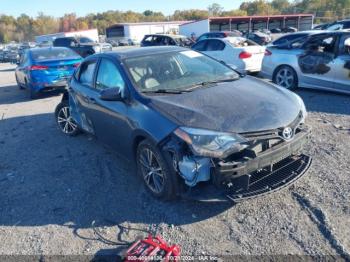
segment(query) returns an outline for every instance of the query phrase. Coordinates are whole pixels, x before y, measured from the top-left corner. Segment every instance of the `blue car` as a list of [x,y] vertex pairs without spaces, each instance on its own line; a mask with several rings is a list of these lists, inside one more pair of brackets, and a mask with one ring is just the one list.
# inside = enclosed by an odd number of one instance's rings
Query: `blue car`
[[67,80],[71,77],[75,70],[80,64],[83,58],[70,49],[62,47],[50,47],[46,48],[39,48],[29,49],[25,51],[21,58],[18,66],[16,69],[15,73],[17,84],[21,90],[26,88],[30,90],[30,95],[31,99],[37,98],[40,93],[56,90],[64,90],[67,84]]
[[229,200],[238,201],[273,192],[291,184],[305,174],[311,163],[311,157],[304,155],[301,151],[309,135],[309,129],[305,123],[307,113],[302,99],[297,95],[287,90],[249,76],[240,75],[229,67],[205,55],[185,48],[164,46],[129,49],[90,56],[83,61],[69,82],[69,87],[55,111],[56,120],[59,128],[64,134],[73,136],[82,131],[95,135],[99,139],[136,164],[137,170],[147,189],[153,196],[165,200],[181,197],[199,200]]

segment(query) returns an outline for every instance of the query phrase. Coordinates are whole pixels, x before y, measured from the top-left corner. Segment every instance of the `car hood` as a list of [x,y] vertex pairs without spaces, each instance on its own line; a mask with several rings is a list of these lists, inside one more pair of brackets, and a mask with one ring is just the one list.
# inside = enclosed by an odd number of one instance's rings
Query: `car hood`
[[289,91],[257,79],[250,77],[246,77],[233,82],[226,82],[199,89],[189,93],[169,95],[161,95],[151,96],[149,106],[154,109],[157,110],[180,126],[199,128],[227,132],[243,133],[246,132],[255,132],[269,130],[287,126],[293,122],[297,117],[301,110],[301,105],[296,95]]

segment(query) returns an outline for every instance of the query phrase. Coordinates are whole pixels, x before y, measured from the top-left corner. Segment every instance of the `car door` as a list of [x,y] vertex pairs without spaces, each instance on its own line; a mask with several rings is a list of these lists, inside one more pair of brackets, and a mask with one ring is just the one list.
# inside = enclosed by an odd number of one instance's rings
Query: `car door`
[[216,39],[208,39],[204,49],[203,52],[204,53],[211,57],[220,61],[227,62],[229,61],[229,57],[227,57],[228,54],[224,52],[226,45],[223,41]]
[[343,35],[340,39],[339,44],[338,54],[332,66],[332,70],[336,71],[335,72],[334,85],[334,89],[336,89],[342,91],[346,91],[350,92],[350,33],[349,35],[348,33]]
[[335,34],[325,33],[327,34],[323,34],[312,36],[310,38],[302,47],[303,51],[297,58],[300,71],[301,82],[304,82],[308,86],[316,88],[321,88],[328,89],[333,88],[334,84],[335,72],[333,65],[336,54],[336,46],[337,38]]
[[77,120],[80,119],[81,122],[80,125],[83,129],[90,133],[95,133],[91,117],[89,113],[89,109],[93,101],[90,99],[94,97],[95,89],[94,90],[95,75],[95,70],[97,66],[98,58],[92,58],[94,59],[89,59],[82,63],[76,75],[73,80],[73,84],[71,84],[69,90],[74,103],[70,106],[74,105],[74,108],[71,108],[73,118]]
[[96,73],[95,87],[89,95],[90,105],[89,103],[88,114],[91,119],[95,133],[98,139],[111,146],[116,150],[122,153],[126,151],[130,145],[129,139],[131,136],[131,130],[128,121],[127,114],[128,104],[124,101],[105,101],[100,98],[101,92],[106,89],[119,87],[121,89],[122,97],[125,97],[126,91],[126,85],[121,72],[121,68],[113,61],[108,58],[101,58]]
[[164,45],[164,37],[162,36],[154,36],[153,38],[152,45],[155,46],[160,46]]

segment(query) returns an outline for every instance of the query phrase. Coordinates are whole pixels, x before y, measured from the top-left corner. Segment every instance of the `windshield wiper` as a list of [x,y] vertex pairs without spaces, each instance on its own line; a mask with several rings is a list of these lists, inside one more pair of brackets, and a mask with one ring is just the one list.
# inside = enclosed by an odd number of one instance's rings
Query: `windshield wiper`
[[226,79],[222,79],[210,81],[204,81],[193,85],[189,88],[185,90],[189,91],[192,91],[194,89],[207,86],[208,85],[224,82],[230,82],[240,79],[238,78],[230,78]]
[[223,82],[230,82],[240,79],[238,78],[229,78],[227,79],[222,79],[210,81],[205,81],[201,83],[199,83],[203,86],[210,84],[220,83]]
[[143,93],[156,93],[175,94],[179,94],[187,92],[189,92],[192,90],[188,90],[172,89],[159,89],[155,90],[150,90],[140,91]]

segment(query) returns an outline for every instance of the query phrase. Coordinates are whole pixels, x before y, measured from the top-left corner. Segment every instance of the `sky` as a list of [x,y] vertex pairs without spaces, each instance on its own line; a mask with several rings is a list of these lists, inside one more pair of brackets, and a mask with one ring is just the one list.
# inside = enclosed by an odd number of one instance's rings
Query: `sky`
[[57,17],[61,16],[66,13],[75,13],[79,16],[83,16],[89,13],[103,12],[109,10],[121,10],[123,11],[130,10],[138,12],[142,12],[148,9],[154,11],[160,11],[167,15],[172,14],[175,10],[192,9],[207,9],[208,6],[213,3],[218,3],[226,10],[230,10],[238,8],[240,4],[244,0],[167,0],[169,1],[161,0],[126,0],[122,1],[118,0],[1,0],[1,7],[0,12],[1,14],[12,15],[16,17],[23,13],[27,14],[34,17],[41,11],[49,15]]

